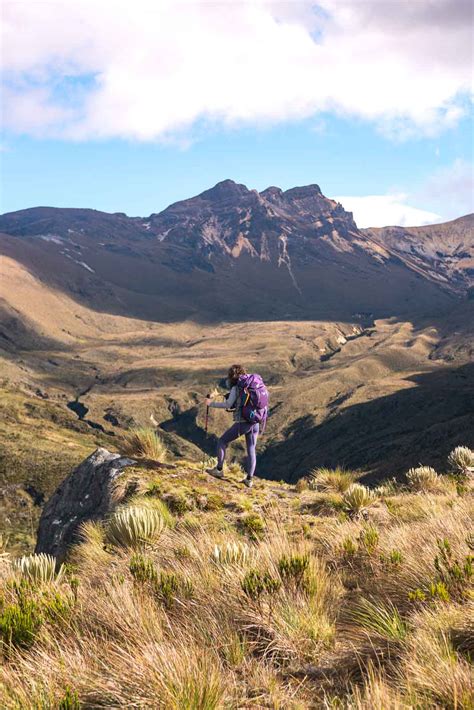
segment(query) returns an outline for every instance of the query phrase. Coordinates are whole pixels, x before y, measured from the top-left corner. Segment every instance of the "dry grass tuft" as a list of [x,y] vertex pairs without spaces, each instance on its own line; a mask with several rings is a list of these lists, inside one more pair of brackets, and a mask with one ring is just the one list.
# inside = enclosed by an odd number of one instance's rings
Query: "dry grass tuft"
[[167,456],[167,450],[163,441],[153,428],[141,427],[130,430],[125,434],[120,445],[120,451],[123,455],[138,459],[145,459],[158,462],[164,462]]
[[313,470],[310,475],[309,480],[309,486],[313,489],[325,492],[345,493],[357,479],[358,475],[355,473],[338,467],[335,469],[321,467]]

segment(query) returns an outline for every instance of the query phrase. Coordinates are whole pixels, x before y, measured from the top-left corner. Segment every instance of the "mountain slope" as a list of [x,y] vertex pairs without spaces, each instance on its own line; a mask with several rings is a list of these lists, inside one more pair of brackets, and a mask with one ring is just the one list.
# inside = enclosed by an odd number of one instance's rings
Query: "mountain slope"
[[408,264],[424,271],[428,277],[446,284],[462,293],[474,287],[474,213],[446,223],[408,228],[395,226],[362,230],[365,234],[396,254]]
[[161,321],[172,321],[190,317],[199,321],[254,319],[354,319],[358,313],[370,318],[439,311],[451,307],[453,300],[449,283],[435,283],[419,268],[358,229],[351,215],[341,205],[323,196],[317,184],[283,191],[273,186],[260,193],[227,180],[195,197],[177,203],[145,219],[78,209],[35,208],[0,216],[0,248],[3,253],[21,262],[39,278],[98,311]]
[[[36,208],[0,216],[0,264],[0,346],[2,382],[37,399],[39,408],[46,397],[70,418],[84,412],[80,421],[90,433],[112,436],[134,423],[159,426],[179,449],[186,439],[212,455],[216,438],[228,423],[226,413],[213,414],[208,439],[203,429],[203,394],[216,386],[232,361],[240,361],[263,375],[272,390],[272,411],[266,434],[259,442],[259,476],[295,480],[318,464],[362,467],[370,475],[398,474],[421,460],[436,467],[449,448],[461,442],[473,446],[473,303],[453,271],[440,278],[427,263],[398,247],[395,238],[382,244],[382,235],[357,229],[351,214],[322,194],[317,184],[285,191],[272,187],[259,193],[227,180],[210,190],[143,219],[79,209]],[[450,224],[436,227],[438,248],[443,238],[453,253],[460,235],[450,236]],[[27,456],[19,465],[27,481],[35,459]],[[0,480],[10,466],[0,446]],[[466,245],[472,236],[459,220],[454,229],[463,229]],[[240,458],[244,451],[237,445],[231,453]]]

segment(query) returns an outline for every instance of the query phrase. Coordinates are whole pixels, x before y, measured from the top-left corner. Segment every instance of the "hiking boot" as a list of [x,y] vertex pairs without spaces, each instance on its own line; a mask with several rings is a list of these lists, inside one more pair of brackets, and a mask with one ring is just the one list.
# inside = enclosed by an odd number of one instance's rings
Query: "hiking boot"
[[211,469],[206,469],[206,472],[212,476],[216,478],[223,478],[224,476],[223,471],[221,468],[220,470],[217,466]]
[[241,481],[246,487],[251,488],[253,485],[253,481],[251,477],[246,477]]

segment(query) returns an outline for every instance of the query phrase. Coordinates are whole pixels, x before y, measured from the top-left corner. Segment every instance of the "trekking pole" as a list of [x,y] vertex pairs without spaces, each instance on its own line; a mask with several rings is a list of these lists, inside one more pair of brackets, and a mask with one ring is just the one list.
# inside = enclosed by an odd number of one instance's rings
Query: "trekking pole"
[[[207,443],[208,433],[209,411],[209,405],[206,405],[205,426],[205,440]],[[205,462],[206,456],[206,452],[207,451],[203,450],[202,469],[202,473],[204,473]],[[207,395],[208,399],[210,395]]]

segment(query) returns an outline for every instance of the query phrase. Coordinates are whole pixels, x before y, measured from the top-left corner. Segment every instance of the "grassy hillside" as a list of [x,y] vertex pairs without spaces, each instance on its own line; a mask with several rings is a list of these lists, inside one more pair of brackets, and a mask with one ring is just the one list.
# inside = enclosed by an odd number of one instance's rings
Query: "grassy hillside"
[[[469,332],[474,302],[465,302],[448,318],[414,323],[393,318],[371,321],[368,315],[354,314],[354,321],[285,321],[204,325],[189,321],[168,324],[122,317],[94,311],[38,279],[13,259],[2,259],[0,287],[2,322],[0,328],[1,370],[11,389],[47,394],[48,401],[36,396],[37,409],[43,401],[56,404],[59,418],[75,419],[66,404],[77,399],[87,410],[84,418],[118,435],[133,422],[146,425],[153,421],[182,447],[193,444],[211,454],[215,447],[215,438],[229,422],[226,414],[212,413],[209,439],[204,438],[203,395],[220,383],[231,362],[242,362],[250,369],[261,373],[270,386],[272,408],[266,435],[259,440],[259,475],[275,479],[296,480],[317,465],[359,467],[374,476],[401,474],[405,468],[421,461],[437,466],[456,444],[474,445],[472,339]],[[98,430],[89,428],[90,438],[98,436]],[[25,468],[24,480],[31,475]]]
[[178,460],[174,469],[158,471],[138,466],[128,470],[117,484],[115,513],[105,522],[85,524],[82,544],[74,549],[57,577],[51,568],[38,573],[31,560],[24,561],[22,571],[9,555],[0,556],[1,589],[0,594],[0,705],[6,709],[101,708],[163,708],[167,710],[216,710],[220,708],[272,708],[437,709],[469,710],[474,707],[473,653],[474,597],[472,561],[473,490],[467,474],[436,473],[427,468],[410,471],[402,485],[387,481],[371,491],[354,487],[356,473],[322,470],[294,485],[258,480],[250,492],[238,484],[242,473],[235,464],[227,470],[224,482],[211,479],[193,462]]

